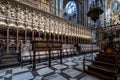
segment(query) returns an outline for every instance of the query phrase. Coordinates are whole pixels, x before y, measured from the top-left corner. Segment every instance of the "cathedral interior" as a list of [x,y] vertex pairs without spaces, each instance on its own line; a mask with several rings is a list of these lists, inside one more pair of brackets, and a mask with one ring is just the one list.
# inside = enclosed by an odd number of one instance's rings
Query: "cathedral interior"
[[0,80],[57,80],[120,80],[120,0],[0,0]]

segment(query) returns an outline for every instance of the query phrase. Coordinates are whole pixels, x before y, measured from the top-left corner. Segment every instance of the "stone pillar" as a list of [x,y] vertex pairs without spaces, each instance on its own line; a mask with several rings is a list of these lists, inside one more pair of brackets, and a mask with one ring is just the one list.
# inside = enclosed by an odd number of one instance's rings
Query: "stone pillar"
[[53,39],[55,42],[55,33],[53,33]]
[[27,40],[27,30],[25,30],[25,44]]
[[72,42],[71,39],[71,34],[70,37],[70,44]]
[[55,16],[56,13],[56,9],[55,11],[56,4],[56,0],[52,0],[52,11]]
[[34,31],[32,29],[32,40],[34,40]]
[[44,40],[46,40],[46,32],[44,30]]
[[38,33],[39,40],[41,38],[40,35],[40,30]]
[[51,41],[51,32],[49,32],[49,41]]
[[63,0],[60,0],[60,4],[59,2],[60,5],[60,17],[62,17],[62,12],[61,11],[63,11]]
[[56,0],[56,15],[59,16],[58,14],[59,10],[58,12],[58,5],[59,7],[58,2],[58,0]]
[[72,34],[71,36],[71,45],[73,41],[72,38]]
[[78,36],[76,36],[76,43],[78,44],[79,43],[78,40]]
[[[65,45],[66,43],[66,36],[68,35],[64,34],[65,40]],[[66,31],[65,32],[66,34]]]
[[80,45],[81,44],[80,41],[80,37],[78,37],[78,41]]
[[58,43],[60,40],[59,39],[59,35],[61,34],[57,34],[58,36]]
[[81,3],[77,4],[79,5],[79,13],[78,15],[79,17],[78,21],[81,25],[82,23],[82,7]]
[[9,26],[7,29],[7,44],[6,53],[9,53]]
[[61,34],[61,40],[63,43],[63,34]]
[[70,35],[68,35],[68,43],[70,43]]
[[17,37],[16,42],[16,53],[20,52],[19,51],[19,28],[17,28],[17,34],[16,39]]

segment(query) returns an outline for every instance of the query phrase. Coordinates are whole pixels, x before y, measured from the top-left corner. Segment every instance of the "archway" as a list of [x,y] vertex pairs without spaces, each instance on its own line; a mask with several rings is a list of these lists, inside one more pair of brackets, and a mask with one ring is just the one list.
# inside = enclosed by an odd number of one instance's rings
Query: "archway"
[[26,32],[27,40],[30,40],[31,42],[32,38],[32,30],[28,28],[27,27]]
[[35,29],[33,29],[34,36],[33,34],[34,39],[33,40],[37,39],[39,36],[39,34],[37,30]]
[[[17,28],[15,26],[11,26],[10,28],[9,26],[9,53],[11,54],[15,54],[16,52],[16,45],[17,47],[16,42],[17,38],[16,40],[17,36],[16,33],[17,35]],[[6,44],[6,46],[7,46],[7,45]]]
[[25,32],[24,28],[21,27],[18,29],[19,31],[18,35],[19,33],[19,42],[21,43],[25,43]]
[[0,25],[0,49],[2,50],[2,54],[1,55],[5,53],[6,52],[6,48],[7,36],[7,26],[4,26]]

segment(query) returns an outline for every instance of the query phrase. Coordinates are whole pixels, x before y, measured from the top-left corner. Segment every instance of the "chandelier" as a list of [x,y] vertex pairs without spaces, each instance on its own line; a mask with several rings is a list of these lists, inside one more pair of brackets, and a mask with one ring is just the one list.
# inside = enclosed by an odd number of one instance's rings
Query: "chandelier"
[[100,16],[103,12],[103,10],[99,7],[95,6],[97,5],[92,5],[94,6],[90,7],[90,9],[87,14],[87,16],[91,18],[91,21],[92,19],[95,23],[99,18],[99,14]]

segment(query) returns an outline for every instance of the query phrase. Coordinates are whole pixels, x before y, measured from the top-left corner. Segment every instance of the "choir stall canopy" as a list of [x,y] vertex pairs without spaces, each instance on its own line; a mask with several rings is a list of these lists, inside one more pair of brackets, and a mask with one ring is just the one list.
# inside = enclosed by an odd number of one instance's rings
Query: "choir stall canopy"
[[60,50],[60,64],[62,64],[62,42],[48,41],[34,41],[30,42],[32,43],[33,57],[33,65],[32,70],[35,71],[36,69],[36,62],[35,64],[36,58],[35,60],[36,52],[39,51],[48,51],[49,55],[49,67],[51,67],[51,51],[54,50]]

